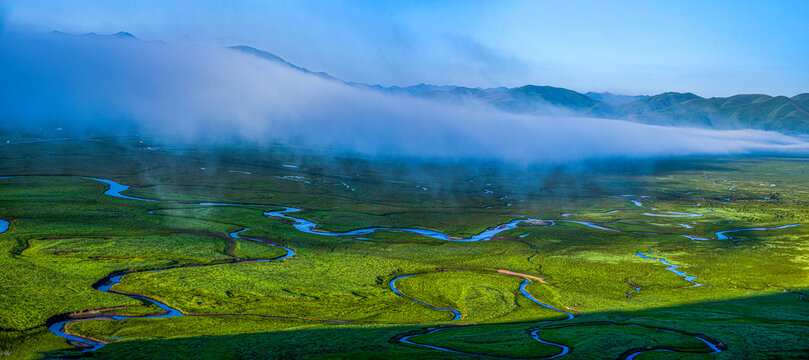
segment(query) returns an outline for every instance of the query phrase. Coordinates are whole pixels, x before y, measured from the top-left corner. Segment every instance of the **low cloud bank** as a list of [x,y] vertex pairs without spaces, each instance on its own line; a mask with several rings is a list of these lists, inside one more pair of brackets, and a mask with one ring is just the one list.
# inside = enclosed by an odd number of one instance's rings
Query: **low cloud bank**
[[176,136],[179,141],[214,142],[245,141],[258,143],[289,142],[368,155],[416,157],[420,158],[498,160],[528,163],[555,163],[598,158],[648,158],[666,156],[754,154],[809,154],[809,143],[777,133],[751,130],[729,131],[653,126],[624,121],[565,116],[526,116],[502,113],[483,105],[453,106],[409,97],[392,95],[357,88],[301,72],[286,66],[234,50],[204,46],[172,45],[123,37],[82,36],[3,33],[0,37],[0,119],[7,126],[38,126],[44,124],[65,124],[82,129],[126,132],[135,130],[147,134]]

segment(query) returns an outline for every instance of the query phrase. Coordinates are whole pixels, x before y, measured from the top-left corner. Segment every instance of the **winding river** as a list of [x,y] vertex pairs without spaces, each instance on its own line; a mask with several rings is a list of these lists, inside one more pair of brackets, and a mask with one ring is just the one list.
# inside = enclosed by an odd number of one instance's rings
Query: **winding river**
[[[719,345],[715,344],[702,337],[697,335],[687,334],[681,332],[665,329],[650,327],[651,328],[659,331],[672,333],[690,336],[704,343],[710,350],[710,352],[705,352],[708,354],[713,354],[718,353],[724,351]],[[631,360],[635,359],[638,355],[649,352],[676,352],[670,349],[661,348],[659,349],[643,350],[634,352],[628,355],[625,359],[627,360]],[[638,324],[633,326],[639,326]]]
[[[519,223],[529,221],[541,221],[536,219],[528,218],[517,219],[502,225],[487,229],[476,235],[466,238],[458,238],[433,230],[410,228],[384,227],[376,227],[357,229],[345,232],[332,232],[315,230],[317,223],[305,219],[293,217],[286,214],[303,211],[301,209],[290,207],[285,207],[281,210],[265,212],[264,216],[281,218],[291,221],[294,228],[305,233],[328,236],[345,236],[366,235],[381,230],[395,230],[408,232],[441,240],[449,241],[468,242],[484,241],[489,240],[499,233],[517,228]],[[206,206],[241,206],[245,207],[272,206],[276,205],[247,204],[210,202],[187,203],[172,201],[164,201],[152,199],[135,197],[121,194],[132,187],[124,185],[111,180],[98,178],[85,177],[83,178],[93,180],[107,184],[109,188],[103,194],[125,199],[174,204]],[[562,220],[562,221],[573,222],[600,229],[618,231],[614,229],[605,228],[591,223],[579,221]]]
[[[113,285],[120,283],[125,274],[121,274],[108,277],[100,286],[94,286],[98,291],[110,292],[124,295],[134,299],[153,304],[159,307],[167,313],[162,314],[145,316],[131,316],[103,315],[79,319],[68,319],[52,323],[47,327],[51,332],[58,336],[65,338],[66,340],[85,344],[86,346],[82,347],[82,351],[94,351],[106,345],[105,343],[88,338],[74,335],[67,332],[66,328],[67,324],[78,321],[103,320],[121,320],[135,318],[155,318],[185,316],[182,312],[165,304],[146,297],[136,295],[124,294],[116,292],[111,289]],[[159,270],[148,270],[151,271],[161,271],[166,269]]]
[[448,311],[453,314],[452,322],[458,320],[462,317],[462,313],[456,309],[450,308],[446,308],[436,307],[425,302],[406,295],[401,292],[395,285],[395,281],[405,278],[411,277],[418,274],[411,274],[397,277],[393,279],[389,282],[389,286],[392,291],[398,295],[428,307],[435,310]]
[[407,232],[445,241],[466,242],[474,242],[491,240],[496,235],[502,232],[518,228],[520,223],[527,222],[546,222],[552,225],[556,222],[564,222],[580,224],[585,226],[602,230],[613,231],[621,231],[585,221],[563,220],[541,220],[530,218],[517,219],[501,225],[487,229],[476,235],[465,238],[454,237],[447,234],[432,230],[409,228],[387,227],[375,227],[351,230],[344,232],[331,232],[319,230],[315,230],[316,223],[305,219],[293,217],[286,214],[302,211],[301,209],[286,207],[285,209],[276,211],[266,212],[263,214],[268,217],[276,217],[292,221],[293,226],[298,230],[304,233],[327,236],[348,236],[365,235],[382,230],[390,230]]
[[[318,230],[315,222],[289,215],[303,210],[291,207],[285,207],[281,210],[263,212],[263,216],[288,220],[294,228],[305,233],[326,236],[343,236],[366,235],[382,230],[391,230],[407,232],[446,241],[470,242],[490,240],[499,233],[517,228],[521,222],[536,221],[545,221],[553,225],[557,222],[566,222],[578,224],[601,230],[620,232],[622,231],[585,221],[565,220],[540,220],[529,218],[516,219],[504,224],[484,230],[478,234],[465,238],[454,237],[434,230],[388,227],[373,227],[341,232],[333,232]],[[67,333],[64,327],[71,322],[104,319],[121,320],[125,319],[186,316],[181,311],[158,301],[144,296],[119,293],[112,289],[113,285],[118,284],[127,273],[118,272],[111,275],[94,285],[95,290],[119,294],[160,307],[165,313],[160,315],[134,316],[102,315],[79,319],[68,319],[52,323],[48,327],[53,333],[70,341],[86,344],[84,351],[93,351],[105,345],[105,343]],[[103,194],[124,199],[158,203],[204,206],[235,206],[254,207],[275,205],[244,204],[209,202],[186,203],[167,200],[159,200],[129,196],[121,193],[131,188],[111,180],[87,177],[78,177],[100,182],[110,186]],[[454,322],[463,316],[457,309],[436,307],[412,297],[404,294],[394,285],[396,281],[415,275],[398,276],[390,281],[389,287],[395,294],[421,304],[435,310],[452,312]],[[249,229],[245,228],[228,234],[233,238],[255,241],[286,250],[286,254],[277,258],[248,260],[239,262],[255,262],[283,260],[295,255],[295,250],[240,235]],[[665,268],[697,286],[706,285],[693,281],[697,278],[677,270],[680,265],[674,265],[662,258],[649,256],[651,251],[635,254],[645,259],[656,260],[669,267]],[[559,322],[574,319],[572,314],[539,301],[530,294],[525,288],[531,281],[525,278],[519,288],[521,294],[535,303],[566,315],[566,319],[552,320],[539,323]],[[472,354],[452,349],[418,343],[410,340],[414,337],[455,328],[455,327],[433,329],[425,333],[409,335],[399,339],[400,342],[432,349],[465,354]],[[770,228],[750,228],[719,231],[715,233],[718,240],[732,239],[726,233],[742,231],[755,231],[781,229],[804,224],[792,224]],[[552,357],[564,356],[570,350],[568,346],[543,340],[537,334],[543,329],[533,329],[530,334],[537,341],[560,348],[560,352]],[[642,213],[643,215],[669,217],[697,217],[705,214],[669,212],[665,214]],[[691,335],[703,342],[715,352],[722,351],[715,344],[695,335]],[[9,221],[0,219],[0,234],[9,229]],[[628,356],[629,360],[640,354],[647,351],[672,351],[667,349],[642,350]],[[710,240],[710,239],[678,234],[662,234],[688,237],[693,240]],[[172,268],[168,268],[142,271],[164,271]],[[220,264],[206,264],[197,266],[222,265]],[[635,205],[642,206],[638,201]],[[149,214],[154,214],[152,209]]]
[[783,229],[798,226],[805,225],[800,223],[795,223],[797,224],[792,224],[775,227],[769,228],[764,227],[748,228],[739,229],[731,230],[727,230],[716,232],[717,240],[729,240],[734,238],[724,235],[731,232],[750,231],[759,231],[772,230]]
[[[94,285],[96,290],[124,295],[134,299],[153,304],[161,308],[166,313],[157,315],[137,316],[103,315],[78,319],[68,319],[52,323],[48,327],[51,332],[70,341],[86,344],[82,351],[94,351],[104,346],[105,343],[84,337],[72,335],[66,331],[66,327],[70,322],[107,319],[120,320],[136,318],[156,318],[186,316],[177,309],[150,298],[142,296],[123,293],[112,290],[113,286],[121,282],[124,276],[135,272],[128,272],[121,274],[114,274]],[[128,196],[120,193],[131,188],[111,180],[90,177],[84,178],[106,183],[109,187],[103,194],[125,199],[152,202],[161,202],[179,204],[178,202],[158,200]],[[248,227],[229,234],[233,239],[242,239],[259,242],[263,244],[283,249],[287,252],[282,256],[270,259],[243,260],[238,262],[262,262],[283,260],[295,255],[295,251],[290,248],[265,242],[255,238],[243,237],[239,234],[250,229]],[[199,202],[201,203],[182,203],[188,205],[213,206],[253,206],[255,205],[223,203]],[[145,270],[136,272],[150,271],[165,271],[173,268]],[[205,264],[199,266],[220,265],[218,264]],[[2,220],[7,228],[8,222]],[[0,230],[4,231],[0,222]],[[154,214],[150,209],[149,213]]]
[[689,217],[701,217],[705,215],[706,214],[699,214],[680,212],[668,211],[664,214],[658,214],[650,213],[646,212],[641,214],[647,216],[660,217],[668,217],[672,218]]
[[[627,323],[598,322],[590,323],[574,323],[567,325],[559,325],[558,328],[579,327],[595,325],[600,326],[628,326],[648,328],[657,331],[677,334],[694,338],[704,343],[707,347],[703,353],[711,354],[721,352],[726,346],[720,342],[715,344],[702,335],[639,324]],[[416,337],[429,335],[437,332],[461,328],[463,326],[450,326],[430,329],[426,332],[408,335],[398,338],[399,342],[424,348],[467,355],[486,356],[510,358],[510,356],[475,353],[439,346],[421,343],[412,339]],[[558,323],[574,319],[573,314],[544,303],[535,298],[527,291],[526,286],[532,282],[524,278],[519,288],[521,294],[536,304],[564,314],[566,318],[536,322],[532,324],[541,324]],[[530,336],[538,342],[559,348],[559,353],[541,358],[546,359],[551,359],[567,355],[571,348],[566,345],[545,340],[539,337],[539,333],[545,329],[537,325],[528,329]],[[633,359],[642,353],[655,351],[676,352],[676,350],[665,348],[655,348],[653,349],[633,349],[631,353],[627,355],[625,359]],[[419,274],[412,274],[398,278],[413,276]],[[418,300],[408,297],[412,300],[424,304]]]
[[262,259],[250,260],[253,262],[261,262],[281,260],[291,257],[295,255],[295,251],[293,249],[278,245],[265,242],[258,239],[248,237],[244,237],[240,236],[241,233],[249,230],[249,228],[245,228],[235,232],[229,233],[229,236],[235,239],[243,239],[256,242],[282,249],[286,251],[286,254],[276,258],[270,259]]
[[[454,349],[415,342],[411,339],[415,337],[428,335],[440,331],[444,331],[458,328],[461,326],[454,326],[452,327],[447,327],[432,329],[424,333],[414,334],[404,336],[398,339],[399,342],[416,346],[443,351],[471,355],[486,355],[476,353],[466,352]],[[537,324],[549,323],[569,320],[575,318],[572,314],[554,307],[545,303],[541,302],[535,298],[526,290],[526,286],[532,282],[528,279],[524,279],[519,288],[521,294],[533,302],[549,309],[560,312],[566,315],[565,319],[550,320],[534,323]],[[555,358],[565,355],[569,352],[570,348],[563,344],[547,341],[540,338],[537,334],[543,329],[535,329],[530,334],[532,338],[541,343],[557,347],[560,349],[559,353],[545,358],[548,359]],[[436,308],[423,302],[401,294],[394,290],[395,292],[412,300],[423,304],[435,309]],[[412,274],[399,277],[391,281],[391,288],[394,289],[393,282],[398,279],[416,275],[418,274]],[[440,310],[450,310],[443,308],[437,308]],[[460,311],[456,314],[460,315]]]
[[[159,318],[187,316],[179,310],[156,300],[143,296],[119,292],[111,289],[113,286],[121,282],[124,276],[130,274],[140,272],[151,272],[164,271],[174,269],[170,268],[145,270],[122,273],[115,273],[100,281],[93,286],[96,290],[128,296],[130,298],[153,304],[161,308],[166,313],[157,315],[137,316],[102,315],[78,319],[68,319],[52,323],[48,327],[51,332],[70,341],[86,344],[81,351],[94,351],[102,347],[107,344],[88,338],[74,335],[67,332],[66,327],[69,323],[79,321],[102,320],[119,320],[139,318]],[[250,229],[245,228],[229,234],[233,238],[260,242],[263,244],[284,249],[287,253],[277,258],[245,260],[238,261],[239,263],[256,262],[276,261],[285,259],[295,255],[295,251],[289,248],[278,245],[267,243],[254,238],[242,237],[239,234]],[[215,263],[211,264],[192,265],[191,267],[197,267],[219,265],[223,265]]]
[[[568,318],[560,320],[551,320],[540,322],[540,323],[546,323],[569,320],[573,319],[574,317],[571,313],[564,311],[539,301],[535,298],[526,290],[526,286],[531,283],[529,279],[524,279],[519,288],[519,291],[527,298],[535,303],[550,309],[566,314]],[[551,359],[565,355],[569,352],[570,348],[563,344],[547,341],[540,338],[538,333],[543,329],[539,328],[531,331],[529,335],[537,341],[549,345],[555,346],[561,349],[560,353],[546,358]]]
[[688,275],[681,271],[677,270],[682,265],[676,265],[672,264],[663,258],[648,256],[654,251],[652,250],[645,252],[637,252],[636,256],[646,259],[657,260],[664,264],[669,266],[665,269],[672,272],[677,275],[683,277],[687,281],[693,284],[694,287],[703,286],[710,286],[705,284],[699,283],[695,281],[696,277]]
[[316,223],[305,219],[293,217],[286,214],[302,211],[301,209],[287,207],[282,210],[267,212],[263,214],[268,217],[276,217],[292,221],[292,225],[298,230],[304,233],[327,236],[346,236],[365,235],[373,233],[380,230],[393,230],[407,232],[446,241],[467,242],[473,242],[489,240],[499,233],[517,228],[519,223],[530,221],[541,221],[536,219],[526,218],[513,220],[511,222],[487,229],[476,235],[466,238],[457,238],[437,231],[411,228],[383,227],[375,227],[359,229],[343,232],[332,232],[315,230]]

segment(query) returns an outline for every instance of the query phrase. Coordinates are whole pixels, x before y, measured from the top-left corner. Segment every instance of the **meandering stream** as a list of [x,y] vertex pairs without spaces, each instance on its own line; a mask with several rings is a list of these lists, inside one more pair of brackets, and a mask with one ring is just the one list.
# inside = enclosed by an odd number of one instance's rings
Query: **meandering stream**
[[[399,342],[421,347],[437,350],[470,355],[486,355],[476,353],[466,352],[454,349],[421,343],[411,340],[415,337],[428,335],[436,332],[460,328],[457,326],[449,327],[439,328],[430,330],[425,333],[415,334],[405,336],[398,339]],[[533,323],[536,324],[549,323],[569,320],[575,318],[572,314],[539,301],[535,298],[526,290],[526,286],[532,282],[528,279],[524,279],[519,288],[521,294],[533,302],[552,310],[560,312],[566,315],[565,319],[550,320]],[[540,338],[537,333],[543,329],[536,329],[531,332],[531,337],[537,341],[546,344],[560,348],[560,352],[547,358],[549,359],[565,355],[569,352],[570,348],[563,344],[547,341]],[[399,277],[390,282],[393,289],[393,281],[402,278],[416,275],[418,274],[412,274]],[[412,300],[426,305],[432,308],[434,307],[415,299],[408,297]],[[450,310],[442,308],[439,310]]]
[[[122,320],[136,318],[155,318],[185,316],[181,311],[155,300],[142,296],[122,293],[112,290],[113,286],[121,282],[124,276],[136,272],[129,272],[121,274],[112,275],[96,284],[94,288],[100,291],[120,294],[138,300],[153,304],[164,310],[166,314],[143,316],[102,315],[80,319],[68,319],[52,323],[48,327],[51,332],[70,341],[78,342],[88,345],[81,351],[94,351],[104,346],[105,343],[83,337],[72,335],[66,331],[66,327],[70,322],[106,319]],[[98,178],[86,178],[107,184],[109,188],[103,193],[110,196],[133,200],[152,202],[179,203],[172,201],[162,201],[136,197],[120,194],[131,187],[110,180]],[[252,238],[239,236],[250,228],[245,228],[229,234],[233,239],[243,239],[258,242],[285,250],[285,254],[279,257],[268,259],[243,260],[238,262],[255,262],[276,261],[285,259],[295,255],[295,251],[290,248],[265,242]],[[201,203],[182,203],[186,205],[215,206],[253,206],[255,205],[223,203],[199,202]],[[171,268],[166,269],[144,270],[142,271],[161,271],[170,270]],[[204,264],[197,266],[219,265],[217,264]]]
[[540,221],[540,220],[528,218],[518,219],[512,221],[492,228],[487,229],[476,235],[466,238],[457,238],[437,231],[411,228],[385,227],[375,227],[359,229],[343,232],[331,232],[319,230],[315,230],[317,223],[307,220],[286,215],[292,213],[302,211],[301,209],[286,207],[285,209],[276,211],[266,212],[263,214],[268,217],[276,217],[292,221],[292,225],[298,230],[304,233],[327,236],[345,236],[366,235],[381,230],[394,230],[412,233],[441,240],[463,242],[473,242],[489,240],[496,235],[504,231],[511,230],[517,228],[519,223],[530,221]]
[[[700,336],[692,335],[688,335],[704,343],[711,351],[706,354],[713,354],[718,353],[723,351],[723,349],[704,338]],[[675,352],[675,350],[667,349],[654,349],[650,350],[643,350],[632,353],[625,358],[627,360],[631,360],[635,359],[639,355],[648,352]],[[674,333],[684,335],[683,333],[675,331],[665,329],[657,328],[652,328],[659,331]]]
[[[182,312],[165,304],[146,297],[136,295],[122,294],[111,290],[112,286],[119,283],[126,274],[121,274],[108,277],[101,285],[95,287],[98,291],[111,292],[127,296],[131,298],[156,305],[166,312],[165,314],[141,316],[102,315],[79,319],[68,319],[52,323],[47,327],[51,332],[58,336],[65,338],[66,340],[86,344],[81,351],[94,351],[106,345],[105,343],[96,341],[89,338],[77,336],[71,334],[67,332],[66,327],[69,323],[80,321],[84,321],[108,319],[119,320],[138,318],[158,318],[184,316]],[[166,269],[159,270],[148,270],[151,271],[162,271]]]
[[681,271],[677,270],[682,265],[676,265],[672,264],[665,259],[660,257],[656,257],[648,256],[654,251],[652,250],[645,252],[637,252],[636,256],[646,259],[655,260],[659,261],[663,264],[669,266],[665,269],[672,272],[677,275],[683,277],[687,281],[692,283],[694,287],[703,286],[709,286],[701,283],[694,281],[697,277],[688,275]]
[[457,310],[452,308],[448,308],[436,307],[425,302],[403,294],[395,285],[395,281],[413,276],[417,274],[410,274],[397,277],[393,279],[389,282],[389,286],[392,291],[398,295],[411,300],[418,303],[426,306],[432,309],[451,312],[454,316],[453,315],[452,321],[458,320],[462,317],[462,313]]
[[[72,335],[66,331],[66,326],[70,323],[78,321],[84,321],[108,319],[119,320],[138,318],[157,318],[187,316],[179,310],[168,305],[144,296],[123,293],[112,290],[113,286],[121,282],[124,276],[139,272],[153,272],[170,270],[174,268],[166,268],[164,269],[157,269],[136,271],[116,274],[111,275],[94,285],[96,290],[124,295],[134,299],[153,304],[161,308],[166,313],[157,315],[137,316],[102,315],[78,319],[68,319],[52,323],[48,327],[51,332],[68,340],[83,343],[87,345],[81,351],[94,351],[102,347],[107,344],[89,338]],[[244,260],[239,261],[240,263],[249,262],[257,262],[276,261],[285,259],[295,255],[295,251],[289,248],[278,245],[267,243],[254,238],[242,237],[239,234],[250,229],[250,228],[245,228],[229,234],[233,238],[260,242],[263,244],[284,249],[286,254],[276,258]],[[193,265],[192,267],[212,266],[221,264],[213,263],[209,264]]]
[[239,235],[244,232],[249,230],[249,228],[245,228],[235,232],[229,233],[229,236],[235,239],[243,239],[256,242],[282,249],[286,251],[285,255],[276,258],[270,259],[264,259],[250,260],[256,262],[260,262],[282,260],[291,257],[295,255],[295,251],[290,248],[278,245],[265,242],[258,239],[247,237],[243,237]]
[[795,223],[797,224],[792,224],[775,227],[769,228],[764,227],[748,228],[739,229],[731,230],[727,230],[715,232],[716,237],[717,235],[717,240],[729,240],[734,238],[724,235],[731,232],[750,231],[760,231],[782,229],[803,225],[805,224],[799,223]]
[[[526,286],[531,283],[529,279],[524,279],[519,288],[519,291],[527,298],[535,303],[550,309],[566,314],[568,318],[559,320],[551,320],[540,322],[540,324],[561,321],[570,320],[574,318],[572,314],[539,301],[535,298],[526,290]],[[549,345],[558,347],[562,350],[557,354],[547,358],[550,359],[565,355],[569,352],[570,348],[563,344],[547,341],[540,338],[538,334],[542,329],[540,328],[531,331],[530,334],[536,341]]]
[[[264,212],[265,216],[289,220],[294,228],[305,233],[326,236],[345,236],[364,235],[383,230],[403,231],[446,241],[473,242],[490,240],[499,233],[517,228],[521,222],[543,221],[553,225],[557,222],[566,222],[579,224],[600,230],[622,232],[621,230],[607,227],[586,221],[564,220],[540,220],[529,218],[516,219],[504,224],[484,230],[478,234],[465,238],[454,237],[434,230],[390,227],[373,227],[341,232],[333,232],[318,230],[315,222],[289,215],[303,210],[285,206],[282,210]],[[67,333],[64,327],[71,322],[104,319],[112,319],[119,320],[135,318],[173,317],[185,315],[177,309],[144,296],[119,293],[111,289],[116,284],[128,273],[114,273],[96,284],[94,288],[100,291],[122,294],[131,298],[156,305],[165,311],[165,315],[135,316],[102,315],[79,319],[68,319],[50,324],[49,329],[55,334],[68,340],[87,344],[83,351],[93,351],[105,345],[101,342]],[[186,203],[167,200],[159,200],[129,196],[121,193],[131,188],[114,181],[100,178],[81,177],[106,184],[110,187],[103,194],[115,197],[132,200],[160,203],[203,206],[226,206],[263,207],[276,205],[243,204],[208,202]],[[436,307],[412,297],[404,294],[394,285],[396,281],[416,274],[396,277],[389,282],[390,290],[398,295],[436,310],[452,312],[454,320],[459,320],[463,315],[456,309]],[[248,260],[239,262],[254,262],[283,260],[295,255],[295,250],[283,246],[272,244],[256,239],[240,236],[248,227],[228,234],[233,238],[255,241],[286,250],[286,254],[277,258]],[[662,258],[648,256],[652,251],[636,253],[636,255],[645,259],[656,260],[668,266],[666,269],[682,277],[696,286],[706,285],[693,281],[697,278],[677,270],[680,265],[674,265]],[[534,298],[525,288],[531,281],[524,278],[519,290],[525,297],[542,306],[566,314],[565,319],[547,321],[542,323],[563,321],[573,319],[572,314],[541,302]],[[411,338],[454,328],[453,327],[434,329],[426,333],[405,336],[398,340],[405,343],[438,350],[469,354],[462,351],[412,342]],[[731,240],[727,233],[742,231],[756,231],[782,229],[804,224],[793,224],[770,228],[750,228],[725,230],[716,232],[716,240]],[[563,356],[569,352],[569,346],[545,341],[539,338],[538,333],[543,329],[535,329],[530,334],[537,341],[560,348],[560,353],[552,357]],[[666,214],[643,213],[643,215],[669,217],[697,217],[705,214],[670,212]],[[715,352],[721,351],[716,345],[698,336],[692,336],[702,341]],[[9,229],[9,221],[0,219],[0,234]],[[646,351],[671,351],[666,349],[656,349],[637,352],[628,356],[628,360]],[[697,240],[710,240],[710,239],[678,234],[662,234],[682,236]],[[164,271],[169,269],[145,270],[143,271]],[[218,264],[205,264],[198,266],[220,265]],[[638,206],[643,206],[638,202],[632,201]]]

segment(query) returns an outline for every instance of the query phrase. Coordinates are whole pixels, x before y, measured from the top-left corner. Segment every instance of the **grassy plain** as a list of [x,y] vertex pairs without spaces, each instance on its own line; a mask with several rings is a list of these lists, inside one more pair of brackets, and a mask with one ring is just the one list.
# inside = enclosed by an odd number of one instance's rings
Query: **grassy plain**
[[[0,235],[0,346],[3,356],[17,359],[70,356],[125,359],[148,358],[488,358],[494,356],[541,357],[558,353],[558,348],[535,341],[526,331],[538,327],[541,339],[570,346],[569,358],[622,358],[634,349],[669,348],[681,351],[643,353],[638,359],[663,357],[705,359],[802,357],[809,353],[809,300],[809,227],[731,233],[729,240],[691,240],[677,234],[716,239],[715,231],[809,223],[809,160],[784,158],[676,159],[607,168],[505,168],[482,164],[402,164],[393,159],[360,159],[282,146],[251,150],[169,148],[157,140],[128,138],[0,146],[0,176],[19,176],[0,180],[0,218],[11,221],[10,230]],[[111,342],[95,352],[77,353],[71,344],[46,330],[49,321],[64,314],[99,309],[108,314],[153,314],[159,308],[127,296],[95,290],[93,284],[115,271],[169,268],[165,271],[128,273],[113,290],[150,296],[193,316],[73,322],[67,327],[70,332]],[[373,226],[423,228],[465,237],[520,217],[555,220],[554,225],[519,227],[482,242],[449,242],[398,231],[380,231],[366,235],[333,237],[303,233],[286,223],[261,214],[284,206],[303,208],[295,216],[314,221],[322,231],[342,231]],[[80,177],[102,177],[133,186],[126,195],[184,202],[216,201],[257,206],[198,206],[130,200],[103,195],[106,185]],[[232,263],[238,259],[271,259],[285,253],[279,248],[226,235],[247,227],[241,234],[295,249],[296,256],[280,261]],[[454,321],[447,311],[435,310],[394,293],[388,286],[393,277],[416,273],[395,283],[404,294],[434,306],[458,309],[464,318]],[[434,350],[397,341],[405,334],[424,333],[435,325],[455,327],[410,338],[414,342],[459,350],[473,355]],[[649,250],[707,286],[694,287],[659,261],[635,255]],[[562,321],[563,315],[533,302],[518,291],[524,276],[534,279],[525,289],[538,301],[575,314],[575,319]],[[696,333],[728,348],[712,355]],[[656,217],[645,214],[672,215],[669,211],[701,215],[697,217]],[[590,222],[620,231],[598,229],[563,220]]]

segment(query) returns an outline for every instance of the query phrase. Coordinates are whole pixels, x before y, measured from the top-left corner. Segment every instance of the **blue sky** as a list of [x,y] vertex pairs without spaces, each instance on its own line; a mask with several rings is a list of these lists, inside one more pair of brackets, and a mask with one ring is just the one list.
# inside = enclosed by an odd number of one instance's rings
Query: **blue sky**
[[13,31],[63,31],[71,33],[128,31],[143,39],[223,45],[245,44],[270,51],[300,66],[329,73],[348,80],[387,85],[410,85],[419,83],[450,84],[487,87],[535,84],[565,87],[580,91],[608,91],[631,94],[651,94],[666,91],[691,91],[703,96],[725,96],[739,93],[796,94],[809,91],[809,1],[688,1],[666,2],[634,1],[609,2],[429,1],[386,2],[374,1],[87,1],[6,0],[0,4],[0,26]]

